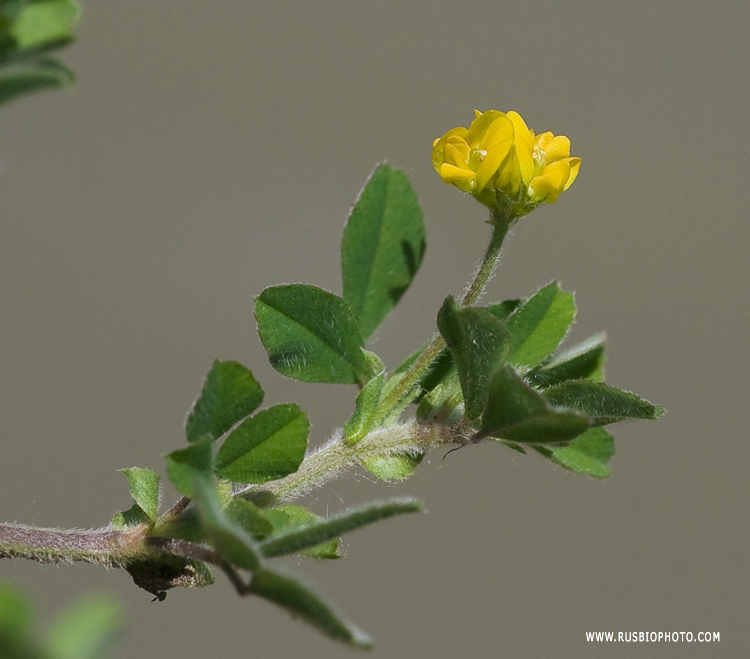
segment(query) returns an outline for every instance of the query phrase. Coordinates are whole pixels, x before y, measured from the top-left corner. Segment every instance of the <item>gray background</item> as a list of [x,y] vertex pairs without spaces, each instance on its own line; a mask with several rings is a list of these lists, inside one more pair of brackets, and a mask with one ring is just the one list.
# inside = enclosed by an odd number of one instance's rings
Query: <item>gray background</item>
[[[527,295],[554,277],[576,292],[579,312],[573,340],[606,328],[610,341],[607,381],[642,394],[668,408],[663,421],[614,426],[618,450],[609,482],[594,481],[491,444],[455,452],[443,462],[439,452],[408,482],[391,487],[354,475],[316,492],[307,503],[320,514],[378,496],[413,494],[426,500],[430,513],[360,531],[346,539],[348,555],[342,562],[291,564],[378,639],[377,657],[739,657],[748,650],[747,405],[748,82],[748,2],[309,2],[92,2],[86,3],[78,43],[63,54],[80,78],[73,90],[29,97],[0,112],[0,310],[0,519],[25,523],[82,527],[105,524],[115,510],[129,506],[126,480],[114,470],[136,464],[163,470],[162,454],[183,444],[183,419],[213,358],[238,359],[253,369],[272,403],[296,400],[311,413],[314,444],[324,440],[350,413],[353,390],[285,381],[269,367],[255,332],[251,297],[273,283],[304,281],[339,292],[338,239],[350,204],[373,165],[384,158],[407,171],[426,211],[428,254],[416,282],[376,336],[374,348],[392,365],[434,330],[434,314],[446,294],[459,292],[489,238],[481,207],[439,181],[430,164],[430,142],[449,128],[469,123],[474,108],[518,109],[532,128],[566,134],[584,163],[577,183],[554,205],[539,210],[517,226],[487,299]],[[238,599],[223,577],[208,591],[173,591],[162,605],[132,585],[127,574],[86,566],[57,568],[18,561],[0,563],[0,578],[30,587],[44,621],[76,596],[98,590],[123,601],[130,629],[114,657],[228,657],[351,656],[341,648],[261,601]],[[588,631],[720,631],[719,645],[592,645],[583,634]]]

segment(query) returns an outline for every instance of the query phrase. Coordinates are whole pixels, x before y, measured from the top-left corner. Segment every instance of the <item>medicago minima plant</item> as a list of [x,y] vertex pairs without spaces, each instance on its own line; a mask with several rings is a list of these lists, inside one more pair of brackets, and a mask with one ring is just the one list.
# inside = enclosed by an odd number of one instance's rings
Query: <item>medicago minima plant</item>
[[312,488],[361,468],[385,482],[409,477],[429,450],[494,441],[522,453],[532,450],[566,469],[599,478],[608,476],[614,441],[604,427],[625,419],[656,419],[662,410],[636,395],[603,383],[604,334],[559,352],[576,312],[573,296],[553,281],[528,297],[487,304],[479,303],[509,229],[539,205],[554,203],[579,174],[580,158],[571,157],[569,138],[547,132],[536,135],[516,112],[476,112],[470,127],[454,128],[433,143],[432,162],[443,181],[469,194],[487,209],[491,235],[482,263],[461,295],[447,297],[439,310],[435,335],[398,365],[390,367],[366,347],[368,339],[406,291],[420,267],[425,249],[425,232],[419,203],[405,174],[384,163],[375,168],[350,211],[341,242],[342,296],[305,283],[268,287],[254,301],[259,335],[273,367],[281,374],[304,382],[350,384],[359,389],[354,410],[339,432],[316,450],[308,451],[309,422],[306,413],[295,403],[264,404],[264,391],[249,369],[235,361],[215,361],[186,420],[186,445],[166,455],[166,476],[183,497],[165,511],[159,511],[160,475],[140,466],[122,470],[130,485],[133,505],[115,516],[106,528],[85,531],[39,528],[15,524],[0,524],[0,557],[69,562],[82,561],[126,569],[136,584],[162,601],[171,588],[207,586],[222,571],[240,595],[254,595],[278,604],[331,637],[362,648],[372,643],[364,633],[341,617],[311,588],[276,566],[275,558],[294,554],[329,560],[340,556],[339,536],[389,517],[420,511],[421,503],[408,497],[379,501],[323,517],[297,503]]

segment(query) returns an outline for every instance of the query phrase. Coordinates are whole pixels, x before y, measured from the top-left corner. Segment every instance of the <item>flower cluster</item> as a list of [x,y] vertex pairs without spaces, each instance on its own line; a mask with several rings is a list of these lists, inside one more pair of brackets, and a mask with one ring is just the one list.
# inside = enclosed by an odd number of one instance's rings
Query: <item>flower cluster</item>
[[512,221],[528,213],[542,203],[553,203],[563,191],[567,190],[577,177],[581,160],[577,157],[570,157],[570,140],[564,136],[555,136],[549,131],[536,136],[526,125],[521,116],[513,111],[506,113],[495,110],[483,112],[475,111],[476,117],[468,129],[463,127],[454,128],[433,142],[433,165],[444,181],[472,194],[478,201],[492,209],[494,214],[502,216]]

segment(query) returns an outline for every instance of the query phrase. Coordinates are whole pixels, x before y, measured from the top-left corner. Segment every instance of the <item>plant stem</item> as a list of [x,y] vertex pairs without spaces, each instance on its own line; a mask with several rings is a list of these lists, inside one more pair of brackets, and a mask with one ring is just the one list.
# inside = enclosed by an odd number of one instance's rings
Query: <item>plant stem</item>
[[147,525],[138,525],[121,531],[109,528],[86,530],[66,530],[51,528],[40,528],[23,525],[3,523],[0,526],[0,558],[25,558],[42,562],[88,562],[113,567],[126,565],[133,560],[154,553],[143,546],[143,539],[149,530]]
[[484,291],[485,287],[496,267],[498,262],[503,242],[511,225],[509,221],[504,218],[495,215],[491,223],[493,227],[493,231],[483,259],[470,284],[461,299],[461,307],[467,307],[473,305],[480,297]]
[[304,460],[297,471],[283,478],[261,485],[248,487],[236,494],[255,500],[264,505],[294,499],[332,479],[347,469],[371,458],[408,454],[421,455],[431,448],[441,445],[468,441],[469,431],[461,425],[445,426],[422,424],[413,421],[388,427],[370,433],[353,445],[347,443],[338,435]]
[[[481,296],[498,262],[503,242],[512,223],[509,219],[493,214],[491,222],[493,229],[491,237],[483,259],[472,280],[466,289],[460,301],[462,307],[472,306]],[[385,398],[381,404],[380,411],[385,415],[395,408],[416,384],[445,346],[445,341],[439,333],[431,341],[404,375]]]

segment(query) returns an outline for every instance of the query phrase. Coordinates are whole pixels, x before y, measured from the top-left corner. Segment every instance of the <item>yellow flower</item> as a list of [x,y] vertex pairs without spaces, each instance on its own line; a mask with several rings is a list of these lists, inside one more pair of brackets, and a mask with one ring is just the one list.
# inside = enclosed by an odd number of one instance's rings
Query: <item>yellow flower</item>
[[570,155],[570,140],[564,136],[555,136],[549,131],[537,136],[529,129],[519,114],[513,111],[504,114],[495,109],[483,113],[475,111],[476,116],[469,128],[455,127],[433,143],[433,165],[444,181],[470,193],[482,203],[511,221],[524,215],[543,203],[553,203],[563,191],[567,190],[578,175],[581,159]]

